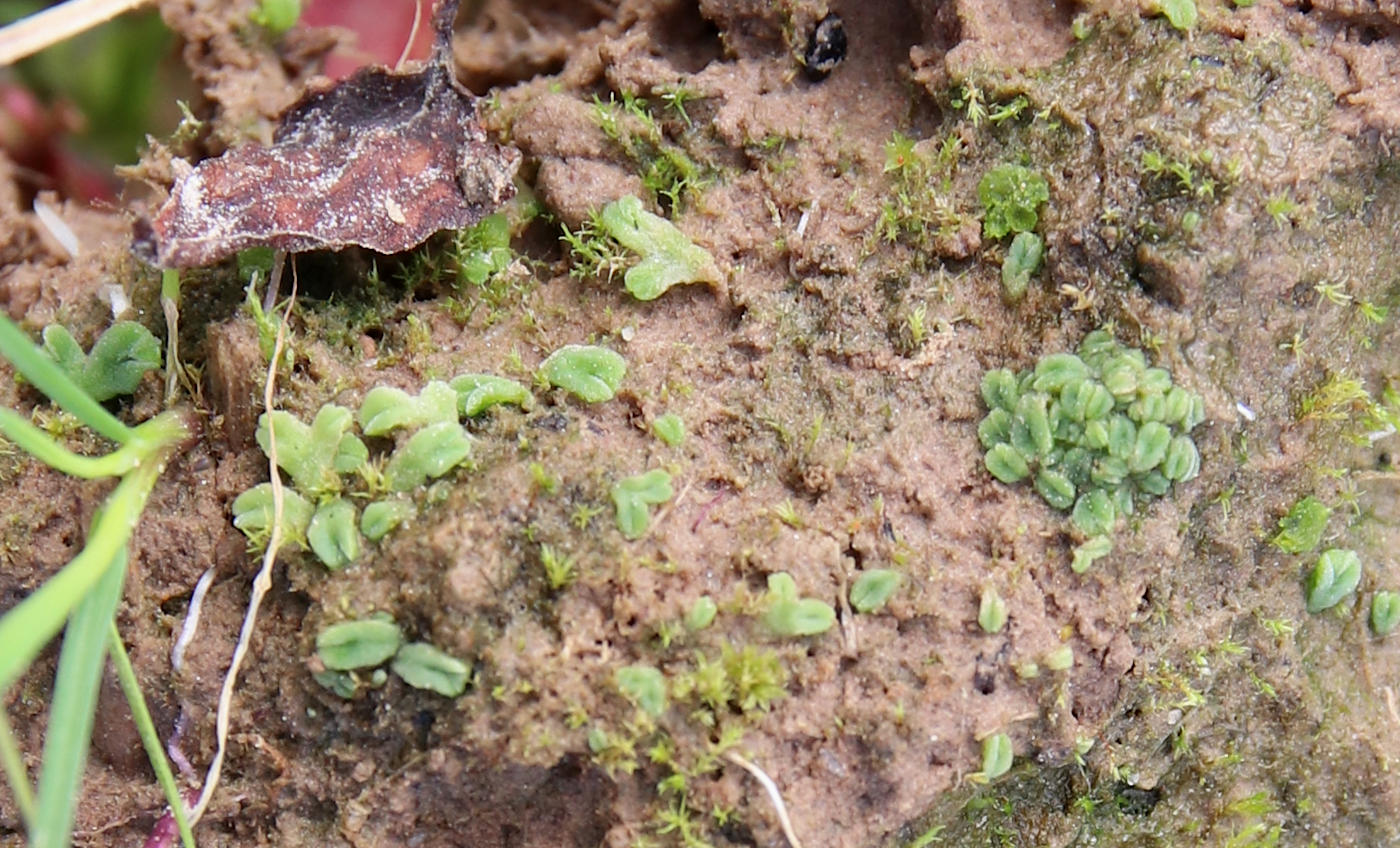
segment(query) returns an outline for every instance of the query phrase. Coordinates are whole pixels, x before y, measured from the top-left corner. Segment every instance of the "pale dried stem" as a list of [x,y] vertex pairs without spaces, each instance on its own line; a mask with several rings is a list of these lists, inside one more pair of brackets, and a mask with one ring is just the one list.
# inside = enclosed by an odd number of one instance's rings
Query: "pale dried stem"
[[724,754],[725,758],[746,770],[751,775],[764,787],[775,810],[783,833],[792,848],[803,848],[794,831],[785,803],[775,782],[760,767],[736,753],[731,751]]
[[[216,753],[209,767],[200,796],[190,814],[191,827],[197,823],[207,808],[219,781],[226,752],[232,698],[241,666],[253,634],[260,605],[270,587],[272,571],[282,539],[282,524],[284,493],[278,470],[275,428],[269,425],[267,450],[274,508],[271,534],[262,559],[261,567],[252,584],[252,590],[240,635],[221,690],[216,718]],[[276,373],[281,359],[286,327],[295,301],[297,284],[294,265],[292,291],[280,322],[264,386],[264,408],[269,413],[273,408]]]
[[0,67],[6,66],[74,36],[130,10],[149,4],[154,0],[70,0],[29,16],[0,29]]

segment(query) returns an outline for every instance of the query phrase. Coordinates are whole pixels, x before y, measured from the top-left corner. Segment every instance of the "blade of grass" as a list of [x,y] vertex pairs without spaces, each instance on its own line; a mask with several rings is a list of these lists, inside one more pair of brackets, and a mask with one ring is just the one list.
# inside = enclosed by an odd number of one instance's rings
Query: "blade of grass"
[[70,844],[73,820],[91,738],[101,674],[107,651],[107,634],[121,597],[127,562],[127,551],[122,547],[108,562],[98,581],[76,607],[66,629],[57,669],[39,781],[37,810],[30,834],[30,848],[66,848]]
[[0,762],[13,795],[22,821],[27,829],[33,826],[35,815],[35,802],[27,771],[4,709],[0,706]]
[[104,574],[116,555],[124,549],[164,463],[152,461],[138,467],[124,477],[108,498],[94,523],[85,548],[56,574],[21,602],[0,617],[0,642],[5,648],[0,654],[0,692],[4,691],[26,670],[43,647],[59,632],[71,612]]
[[0,406],[0,434],[45,464],[65,474],[85,479],[122,475],[140,462],[144,450],[130,443],[111,453],[98,457],[83,456],[69,451],[25,418],[12,410]]
[[10,361],[19,373],[60,407],[72,414],[93,430],[107,438],[120,444],[126,443],[132,437],[132,430],[104,408],[88,394],[74,384],[52,361],[42,354],[31,339],[4,315],[0,313],[0,354]]
[[174,777],[149,711],[134,670],[115,622],[110,621],[108,633],[109,651],[118,679],[127,701],[147,755],[170,807],[185,848],[195,848],[195,842],[186,816],[183,798]]

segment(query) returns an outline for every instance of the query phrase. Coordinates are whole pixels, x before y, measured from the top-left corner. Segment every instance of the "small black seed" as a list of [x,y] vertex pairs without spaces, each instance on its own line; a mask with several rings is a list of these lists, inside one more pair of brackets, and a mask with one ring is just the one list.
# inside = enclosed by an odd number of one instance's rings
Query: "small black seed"
[[841,16],[831,12],[819,22],[813,32],[803,56],[806,74],[812,81],[819,81],[827,77],[846,57],[848,42]]

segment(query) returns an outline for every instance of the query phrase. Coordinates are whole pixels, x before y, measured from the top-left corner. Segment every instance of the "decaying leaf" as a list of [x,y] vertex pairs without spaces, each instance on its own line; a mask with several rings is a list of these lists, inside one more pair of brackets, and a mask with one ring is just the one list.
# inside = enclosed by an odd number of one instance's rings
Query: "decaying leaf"
[[155,261],[162,267],[193,267],[211,264],[251,246],[269,246],[291,252],[359,246],[386,254],[410,249],[440,230],[466,227],[478,221],[514,194],[512,178],[519,161],[519,152],[489,142],[475,115],[475,98],[456,81],[451,54],[452,25],[459,0],[443,0],[435,16],[437,39],[431,58],[417,70],[408,73],[372,66],[331,87],[310,92],[281,118],[271,146],[245,145],[193,167],[179,168],[170,196],[152,223]]

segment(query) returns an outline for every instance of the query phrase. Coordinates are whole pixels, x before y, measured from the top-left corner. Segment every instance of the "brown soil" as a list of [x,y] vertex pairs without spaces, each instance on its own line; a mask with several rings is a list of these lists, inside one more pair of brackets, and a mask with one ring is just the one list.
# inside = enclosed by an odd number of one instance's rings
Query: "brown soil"
[[[201,845],[785,845],[769,798],[742,768],[710,755],[721,738],[774,778],[804,846],[1220,844],[1257,830],[1259,844],[1389,844],[1399,840],[1400,636],[1374,640],[1365,624],[1371,592],[1399,588],[1394,435],[1367,437],[1355,403],[1308,419],[1303,401],[1334,375],[1354,376],[1375,398],[1400,375],[1395,312],[1400,306],[1400,175],[1390,151],[1400,124],[1400,17],[1388,3],[1201,4],[1201,26],[1187,37],[1131,2],[1052,7],[1032,2],[656,2],[511,4],[502,0],[460,19],[459,58],[470,85],[495,85],[489,128],[523,152],[522,187],[549,211],[515,241],[527,259],[505,294],[428,279],[372,288],[361,256],[301,263],[295,367],[278,402],[308,419],[323,402],[355,408],[367,390],[484,370],[527,381],[539,361],[564,343],[604,343],[626,356],[630,372],[616,400],[590,406],[541,390],[531,410],[501,409],[474,423],[474,466],[420,492],[420,517],[338,573],[299,553],[284,555],[240,684],[224,784],[198,832]],[[120,623],[164,738],[180,722],[183,753],[201,770],[213,754],[213,707],[257,564],[227,516],[234,496],[266,478],[266,460],[252,442],[263,364],[232,267],[187,275],[182,350],[203,369],[204,432],[164,475],[136,537]],[[985,369],[1028,367],[1106,322],[1206,399],[1201,475],[1140,512],[1087,574],[1069,571],[1069,523],[1025,486],[1007,487],[986,474],[976,434]],[[615,281],[575,278],[555,236],[613,198],[653,191],[634,147],[603,132],[592,98],[646,97],[665,148],[697,163],[704,178],[677,201],[656,201],[726,272],[724,286],[679,288],[640,304]],[[136,318],[161,331],[154,272],[129,257],[126,217],[62,206],[86,249],[70,259],[10,194],[0,193],[0,303],[35,328],[60,319],[88,344],[111,315],[99,285],[116,281],[131,291]],[[295,97],[321,36],[297,35],[277,46],[238,36],[251,3],[162,5],[209,97],[207,153],[252,136]],[[14,452],[1,455],[0,609],[17,601],[72,556],[105,485],[71,481]],[[398,680],[342,700],[311,678],[315,636],[323,625],[377,611],[474,666],[468,693],[451,701]],[[79,815],[80,844],[136,844],[163,805],[115,689],[107,687]],[[720,708],[707,724],[691,701],[650,719],[618,693],[616,670],[644,662],[676,681],[722,649],[774,651],[788,678],[769,710]],[[990,166],[1022,160],[1047,177],[1046,266],[1017,305],[1000,298],[1001,245],[980,236],[977,182]],[[1299,579],[1311,562],[1267,544],[1279,515],[1308,492],[1336,506],[1326,544],[1358,549],[1367,567],[1359,594],[1327,615],[1306,614]],[[899,186],[884,147],[898,131],[933,157],[946,137],[962,139],[962,155],[943,183],[919,188],[907,219],[886,239],[876,227]],[[840,625],[820,637],[775,638],[754,614],[770,573],[839,608]],[[612,522],[611,484],[653,467],[670,470],[677,490],[640,541],[626,542]],[[49,651],[5,702],[34,767],[56,652]],[[825,81],[809,81],[796,59],[828,10],[844,14],[850,53]],[[877,567],[902,571],[906,583],[881,613],[856,616],[843,601],[858,573]],[[169,661],[194,582],[208,568],[218,574],[180,672]],[[982,737],[1009,732],[1018,758],[1011,776],[979,788]],[[990,585],[1008,602],[1009,625],[994,636],[977,627],[979,595]],[[577,558],[578,580],[553,591],[540,564],[544,544]],[[1142,169],[1147,150],[1193,164],[1191,189]],[[120,412],[134,422],[157,412],[163,387],[153,375]],[[720,604],[715,626],[689,634],[677,624],[702,594]],[[965,104],[974,89],[990,107],[1026,98],[1018,116],[973,120]],[[679,413],[690,436],[675,449],[651,436],[652,420]],[[43,411],[35,392],[3,379],[0,403]],[[0,845],[21,844],[14,808],[0,790]],[[1063,644],[1074,651],[1069,671],[1024,672]],[[677,84],[692,94],[683,117],[660,97]],[[1359,303],[1391,309],[1391,317],[1367,320]]]

